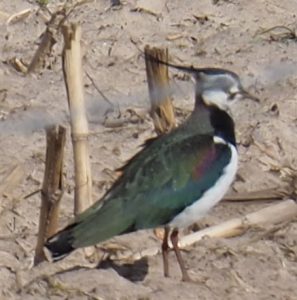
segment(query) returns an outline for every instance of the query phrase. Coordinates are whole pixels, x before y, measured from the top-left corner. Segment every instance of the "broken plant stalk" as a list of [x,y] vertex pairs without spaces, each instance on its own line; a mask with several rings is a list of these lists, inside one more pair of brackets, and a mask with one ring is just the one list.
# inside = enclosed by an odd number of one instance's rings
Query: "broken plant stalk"
[[50,126],[46,131],[47,144],[46,151],[46,161],[43,184],[41,192],[41,204],[39,226],[37,246],[35,251],[34,266],[46,259],[43,250],[44,241],[55,233],[56,233],[58,226],[58,218],[60,201],[63,194],[63,164],[64,148],[66,136],[66,129],[61,126]]
[[37,68],[42,68],[47,58],[51,53],[53,47],[56,42],[56,38],[59,32],[61,27],[66,19],[66,12],[63,8],[52,14],[51,18],[48,23],[46,29],[42,35],[41,42],[30,63],[27,70],[27,73],[33,73]]
[[[163,64],[158,63],[158,61],[168,62],[168,49],[151,48],[147,45],[145,48],[145,58],[147,78],[151,105],[151,111],[150,113],[153,120],[156,131],[158,135],[168,132],[174,128],[176,124],[174,110],[171,99],[169,95],[169,85],[168,66]],[[156,61],[152,59],[150,58],[156,58]]]

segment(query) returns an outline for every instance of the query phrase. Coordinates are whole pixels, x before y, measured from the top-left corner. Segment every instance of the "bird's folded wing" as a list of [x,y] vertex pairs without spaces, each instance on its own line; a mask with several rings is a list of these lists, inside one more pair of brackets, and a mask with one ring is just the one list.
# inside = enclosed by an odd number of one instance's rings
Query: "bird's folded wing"
[[192,136],[187,139],[160,148],[158,154],[139,167],[135,167],[135,174],[131,180],[125,178],[126,188],[130,197],[127,198],[128,207],[132,210],[135,210],[135,229],[155,227],[170,222],[175,216],[201,197],[205,191],[212,187],[222,174],[223,170],[229,162],[231,157],[231,151],[228,145],[222,143],[215,144],[212,136],[200,136]]
[[194,135],[173,140],[165,140],[161,143],[157,140],[139,153],[123,169],[123,173],[103,199],[94,205],[77,218],[73,235],[76,241],[74,246],[85,246],[105,240],[113,236],[138,230],[152,228],[168,223],[179,213],[188,206],[201,197],[205,191],[209,189],[221,175],[231,156],[230,148],[225,144],[215,144],[211,135]]

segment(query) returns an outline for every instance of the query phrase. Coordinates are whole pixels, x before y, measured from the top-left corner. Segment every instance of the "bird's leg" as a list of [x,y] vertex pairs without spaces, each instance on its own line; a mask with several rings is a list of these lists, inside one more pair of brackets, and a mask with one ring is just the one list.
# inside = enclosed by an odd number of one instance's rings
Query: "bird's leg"
[[179,247],[178,246],[178,229],[174,229],[171,234],[170,238],[172,243],[175,254],[182,273],[182,281],[187,281],[187,282],[191,281],[191,278],[189,276],[184,264]]
[[169,250],[168,239],[170,228],[168,227],[163,228],[165,229],[162,245],[162,251],[163,261],[164,275],[165,277],[169,277],[169,271],[168,256]]

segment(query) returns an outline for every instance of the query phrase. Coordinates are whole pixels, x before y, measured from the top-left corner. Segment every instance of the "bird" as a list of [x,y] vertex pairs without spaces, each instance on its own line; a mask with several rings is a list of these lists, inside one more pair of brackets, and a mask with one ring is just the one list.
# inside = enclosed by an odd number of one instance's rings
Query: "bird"
[[77,249],[97,244],[117,236],[145,229],[150,229],[161,227],[165,229],[162,244],[163,272],[165,277],[169,277],[168,253],[170,249],[168,243],[169,237],[182,274],[182,281],[191,281],[178,246],[179,230],[187,227],[203,217],[221,200],[228,190],[234,179],[238,168],[238,155],[236,143],[234,122],[230,114],[230,108],[237,100],[247,98],[258,100],[243,88],[239,76],[234,72],[220,68],[200,68],[181,66],[160,61],[158,62],[188,73],[193,77],[195,84],[195,102],[193,111],[183,123],[168,133],[146,141],[142,149],[131,158],[120,170],[121,175],[99,201],[76,217],[74,221],[48,239],[45,243],[45,248],[49,251],[53,261],[58,261]]

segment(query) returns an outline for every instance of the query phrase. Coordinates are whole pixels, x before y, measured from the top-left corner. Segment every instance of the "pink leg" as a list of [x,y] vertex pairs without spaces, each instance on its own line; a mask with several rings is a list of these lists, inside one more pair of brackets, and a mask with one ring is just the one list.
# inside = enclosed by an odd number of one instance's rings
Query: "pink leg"
[[169,248],[168,241],[169,231],[170,231],[169,227],[165,227],[165,231],[162,244],[162,251],[163,261],[164,275],[165,277],[169,277],[169,269],[168,258]]
[[189,276],[184,264],[179,247],[178,246],[178,229],[174,229],[170,237],[177,260],[179,264],[182,274],[182,281],[190,282],[192,281],[190,277]]

